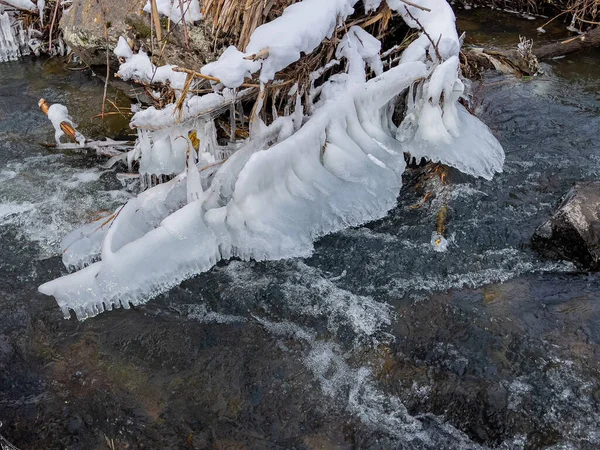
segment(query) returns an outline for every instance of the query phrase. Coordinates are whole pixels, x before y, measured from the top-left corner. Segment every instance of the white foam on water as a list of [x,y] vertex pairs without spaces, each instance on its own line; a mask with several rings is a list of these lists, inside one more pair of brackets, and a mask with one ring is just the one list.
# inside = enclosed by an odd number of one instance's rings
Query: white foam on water
[[113,210],[132,196],[125,191],[105,190],[100,178],[104,172],[93,169],[80,169],[69,166],[63,155],[44,155],[27,157],[19,160],[9,161],[0,173],[0,226],[14,229],[21,238],[39,245],[40,251],[38,257],[42,259],[60,254],[59,244],[66,232],[94,219],[95,214]]
[[73,174],[70,181],[66,183],[67,186],[75,188],[81,185],[81,184],[90,183],[97,181],[106,173],[111,171],[102,171],[95,169],[90,169],[82,172],[78,172]]
[[323,395],[334,406],[342,409],[351,416],[360,421],[362,425],[375,432],[382,433],[396,445],[425,446],[433,448],[438,445],[437,438],[460,448],[471,449],[482,448],[469,440],[467,436],[455,428],[437,418],[437,437],[433,436],[430,429],[426,429],[417,417],[410,415],[400,398],[383,391],[376,380],[372,368],[368,366],[360,366],[356,367],[348,362],[354,355],[345,351],[341,346],[332,342],[317,339],[315,332],[288,321],[275,322],[264,318],[254,317],[269,332],[276,336],[295,339],[305,344],[306,350],[302,357],[304,364],[318,382]]
[[461,184],[457,184],[451,185],[450,193],[450,197],[454,200],[459,200],[464,197],[464,198],[481,197],[487,197],[488,194],[480,190],[475,188],[472,183],[463,183]]
[[348,326],[360,342],[366,339],[376,339],[377,333],[381,332],[383,327],[390,326],[393,318],[392,307],[385,303],[379,302],[368,296],[360,296],[338,287],[330,280],[321,276],[318,270],[311,267],[300,261],[296,261],[296,277],[283,283],[282,288],[287,302],[298,302],[298,313],[327,318],[327,329],[335,334],[341,326]]
[[[524,259],[521,252],[513,248],[507,248],[499,251],[508,258],[498,266],[464,273],[448,274],[432,274],[425,276],[415,273],[407,274],[408,278],[397,278],[390,281],[387,286],[387,290],[392,298],[401,298],[412,292],[420,292],[430,294],[451,289],[476,288],[488,284],[503,282],[524,274],[550,272],[572,272],[575,268],[572,263],[565,262],[541,261],[533,260],[529,261]],[[484,252],[484,258],[498,251]]]
[[203,323],[207,323],[228,324],[246,322],[247,320],[245,317],[236,315],[225,314],[209,310],[207,306],[203,304],[199,304],[195,305],[189,305],[187,318],[199,321]]
[[1,170],[0,173],[0,182],[3,182],[11,179],[17,176],[17,173],[13,171],[9,170]]
[[0,225],[14,221],[12,220],[17,220],[17,216],[23,213],[31,210],[35,205],[28,203],[24,203],[20,204],[16,203],[4,203],[0,205]]
[[[279,302],[297,319],[308,318],[324,321],[327,331],[336,336],[343,329],[351,333],[353,341],[356,346],[364,344],[375,345],[391,338],[384,330],[391,325],[394,318],[393,308],[385,302],[380,302],[369,296],[357,295],[336,285],[331,277],[299,260],[292,260],[285,263],[285,268],[278,270],[277,277],[282,276],[283,280],[275,282],[272,278],[257,276],[251,265],[234,260],[224,269],[229,278],[228,289],[256,290],[267,287],[270,283],[276,283],[283,297]],[[264,310],[271,311],[270,305],[262,305]]]
[[[216,270],[229,276],[222,298],[237,298],[242,292],[255,301],[259,301],[260,313],[251,313],[250,317],[276,338],[280,338],[279,346],[296,353],[316,381],[327,405],[348,415],[370,431],[380,433],[391,442],[392,448],[397,445],[436,447],[441,442],[456,444],[457,448],[480,448],[458,430],[437,417],[428,416],[428,424],[424,425],[418,416],[412,416],[399,398],[385,391],[376,378],[373,363],[367,355],[377,355],[377,347],[390,343],[394,339],[387,331],[394,318],[391,306],[367,296],[357,295],[336,285],[334,281],[343,280],[344,277],[330,277],[318,269],[309,266],[299,259],[283,263],[251,264],[236,261]],[[207,308],[199,305],[201,319],[205,320]],[[256,299],[256,292],[271,292],[260,300]],[[288,347],[290,338],[301,345]]]
[[380,242],[386,244],[393,244],[396,246],[400,246],[408,249],[421,247],[422,244],[417,241],[405,239],[401,238],[401,233],[393,234],[375,231],[369,228],[360,227],[362,228],[356,228],[344,230],[339,233],[341,235],[357,239],[366,239]]

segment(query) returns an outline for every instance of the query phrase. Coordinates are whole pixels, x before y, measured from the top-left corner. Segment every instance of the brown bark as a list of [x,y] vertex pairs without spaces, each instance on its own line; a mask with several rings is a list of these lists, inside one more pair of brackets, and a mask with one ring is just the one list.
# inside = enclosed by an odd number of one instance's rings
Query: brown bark
[[548,44],[533,49],[533,52],[536,57],[541,60],[564,55],[591,48],[600,46],[600,27],[597,27],[580,35],[560,42]]
[[534,75],[539,68],[538,61],[565,55],[600,46],[600,26],[585,33],[565,40],[532,48],[533,58],[524,56],[516,50],[498,51],[475,48],[466,49],[463,53],[465,63],[462,67],[468,77],[476,77],[481,70],[494,69],[506,73],[515,73],[525,75]]

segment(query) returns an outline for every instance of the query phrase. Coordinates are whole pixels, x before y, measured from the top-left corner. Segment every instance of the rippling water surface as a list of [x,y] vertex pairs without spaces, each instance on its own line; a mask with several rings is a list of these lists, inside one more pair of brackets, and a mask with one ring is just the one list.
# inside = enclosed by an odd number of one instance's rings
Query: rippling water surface
[[[182,285],[144,307],[107,313],[83,323],[63,319],[54,301],[35,292],[40,283],[64,273],[57,244],[65,233],[104,210],[111,210],[133,195],[117,183],[114,172],[100,169],[96,156],[57,154],[37,144],[53,140],[53,131],[36,106],[40,97],[68,105],[85,133],[97,137],[124,124],[115,116],[107,126],[92,118],[100,109],[102,83],[85,73],[63,71],[56,64],[30,60],[0,65],[0,403],[0,433],[21,448],[144,448],[285,449],[600,448],[600,383],[598,356],[600,337],[599,276],[574,272],[571,264],[541,260],[527,245],[534,229],[547,218],[573,181],[599,179],[600,163],[597,135],[600,123],[600,54],[589,53],[551,62],[544,76],[528,81],[489,75],[475,91],[476,113],[493,129],[507,152],[505,171],[492,181],[475,180],[453,171],[434,199],[418,209],[412,208],[437,181],[408,173],[396,209],[381,221],[320,239],[312,258],[266,263],[228,262]],[[430,246],[438,210],[448,207],[448,252],[438,253]],[[110,93],[117,102],[126,102],[117,92]]]

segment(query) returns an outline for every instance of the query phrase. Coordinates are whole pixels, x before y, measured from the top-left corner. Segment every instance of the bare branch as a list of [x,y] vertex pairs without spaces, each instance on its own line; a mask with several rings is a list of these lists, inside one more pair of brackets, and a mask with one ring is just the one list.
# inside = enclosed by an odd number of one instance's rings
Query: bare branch
[[[407,7],[405,5],[405,9],[410,18],[415,21],[422,31],[426,36],[430,42],[434,49],[437,57],[440,62],[442,61],[442,58],[439,52],[438,46],[437,45],[433,40],[429,34],[417,18],[413,16]],[[440,37],[438,41],[441,40],[441,34]]]

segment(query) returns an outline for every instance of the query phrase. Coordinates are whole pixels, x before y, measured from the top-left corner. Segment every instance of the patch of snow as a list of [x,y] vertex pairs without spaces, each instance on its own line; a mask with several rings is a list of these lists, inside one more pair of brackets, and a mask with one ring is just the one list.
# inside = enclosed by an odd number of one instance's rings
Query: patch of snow
[[[184,16],[187,23],[199,21],[202,17],[200,7],[198,0],[156,0],[156,4],[159,14],[166,16],[173,22],[177,24],[181,22]],[[151,3],[149,0],[144,7],[144,11],[151,14]]]

